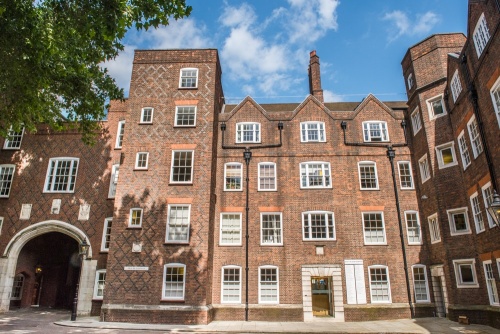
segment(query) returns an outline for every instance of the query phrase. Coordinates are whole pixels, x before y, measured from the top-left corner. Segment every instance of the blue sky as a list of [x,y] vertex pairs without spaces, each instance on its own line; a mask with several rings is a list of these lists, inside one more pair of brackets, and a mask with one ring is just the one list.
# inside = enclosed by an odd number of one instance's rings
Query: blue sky
[[223,88],[227,103],[237,103],[249,94],[260,103],[289,102],[300,102],[309,94],[307,71],[310,50],[316,50],[320,58],[323,88],[326,102],[343,101],[360,101],[370,93],[385,101],[406,100],[405,87],[400,63],[408,48],[434,33],[467,32],[467,0],[255,0],[251,1],[229,0],[186,0],[194,8],[189,18],[170,22],[169,26],[147,31],[129,31],[124,41],[125,49],[116,60],[106,64],[111,74],[128,95],[134,49],[218,48],[223,74]]

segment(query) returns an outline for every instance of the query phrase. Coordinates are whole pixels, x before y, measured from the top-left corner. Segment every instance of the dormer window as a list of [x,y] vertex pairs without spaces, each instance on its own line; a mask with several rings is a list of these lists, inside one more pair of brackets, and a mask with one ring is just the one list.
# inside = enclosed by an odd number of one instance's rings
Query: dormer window
[[236,143],[260,143],[260,123],[251,123],[247,122],[245,123],[237,123],[236,136]]

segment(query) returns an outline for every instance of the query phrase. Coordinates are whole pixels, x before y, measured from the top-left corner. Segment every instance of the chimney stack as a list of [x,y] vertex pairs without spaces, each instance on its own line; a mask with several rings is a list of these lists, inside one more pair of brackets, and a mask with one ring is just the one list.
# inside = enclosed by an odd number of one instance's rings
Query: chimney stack
[[322,103],[324,103],[323,91],[321,87],[321,80],[320,67],[319,58],[316,54],[316,50],[310,51],[310,62],[308,71],[309,77],[310,94],[314,96]]

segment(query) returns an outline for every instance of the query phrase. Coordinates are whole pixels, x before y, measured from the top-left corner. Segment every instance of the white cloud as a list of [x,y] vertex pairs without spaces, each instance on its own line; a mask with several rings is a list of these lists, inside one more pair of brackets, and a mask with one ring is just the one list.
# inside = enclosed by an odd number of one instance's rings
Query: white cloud
[[323,93],[325,102],[342,102],[343,100],[342,96],[337,94],[333,92],[328,90],[324,90]]
[[224,26],[229,27],[233,27],[242,26],[247,27],[254,23],[256,19],[255,11],[251,6],[246,3],[242,3],[240,7],[235,7],[229,6],[225,7],[223,13],[220,17],[219,20]]
[[102,66],[107,68],[110,76],[114,78],[119,88],[123,88],[126,93],[128,93],[131,78],[133,58],[134,58],[134,51],[137,47],[133,45],[125,45],[124,49],[114,60],[108,61],[102,64]]
[[382,19],[383,20],[392,22],[392,27],[388,31],[388,38],[389,42],[393,41],[404,35],[412,36],[417,35],[423,35],[428,33],[439,21],[438,15],[432,12],[427,12],[422,15],[417,15],[416,19],[413,21],[409,18],[407,14],[398,10],[396,10],[385,14]]

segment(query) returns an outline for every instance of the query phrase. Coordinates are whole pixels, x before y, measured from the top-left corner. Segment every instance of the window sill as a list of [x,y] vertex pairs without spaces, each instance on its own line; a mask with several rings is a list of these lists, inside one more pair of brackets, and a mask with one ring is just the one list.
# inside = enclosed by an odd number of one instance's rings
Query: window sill
[[360,188],[361,191],[378,191],[381,189],[377,188]]
[[139,122],[138,125],[153,125],[153,122]]
[[457,288],[479,288],[479,284],[477,283],[473,283],[475,284],[470,284],[466,285],[462,284],[457,284]]
[[160,303],[167,303],[184,304],[185,302],[185,300],[184,299],[180,300],[172,299],[162,299],[161,298]]
[[148,168],[134,168],[133,171],[148,171]]
[[388,246],[388,244],[386,243],[364,243],[364,246]]
[[242,247],[242,244],[220,244],[219,242],[218,246],[221,247]]
[[338,240],[334,239],[302,239],[303,242],[335,242]]
[[175,183],[169,182],[168,186],[192,186],[193,184],[192,182],[188,183]]
[[100,249],[99,254],[108,254],[109,250],[101,250]]
[[282,247],[285,245],[281,244],[277,244],[265,243],[261,243],[260,246],[263,247]]
[[21,150],[20,146],[19,148],[4,148],[1,150],[12,151],[17,151]]
[[127,228],[125,229],[134,230],[142,229],[142,226],[127,226]]
[[328,189],[332,189],[332,187],[330,186],[328,187],[300,187],[301,190],[317,190]]
[[167,245],[189,245],[189,241],[166,241],[162,244]]
[[103,300],[103,298],[92,298],[92,301],[95,302],[102,302]]
[[178,87],[179,90],[196,90],[199,88],[197,87]]
[[121,147],[115,147],[114,150],[120,150],[123,148]]
[[241,192],[244,190],[242,189],[224,189],[224,192]]
[[450,235],[452,236],[456,236],[467,235],[472,234],[472,231],[470,230],[466,231],[460,232],[451,232]]
[[424,244],[422,243],[408,243],[408,246],[421,246]]
[[415,188],[400,188],[401,191],[411,191],[415,190]]
[[196,128],[196,124],[194,125],[175,125],[175,123],[173,127],[176,128]]
[[442,165],[438,163],[438,167],[441,171],[441,169],[445,169],[450,167],[457,166],[458,164],[458,162],[453,162],[455,163],[451,163],[446,165]]

